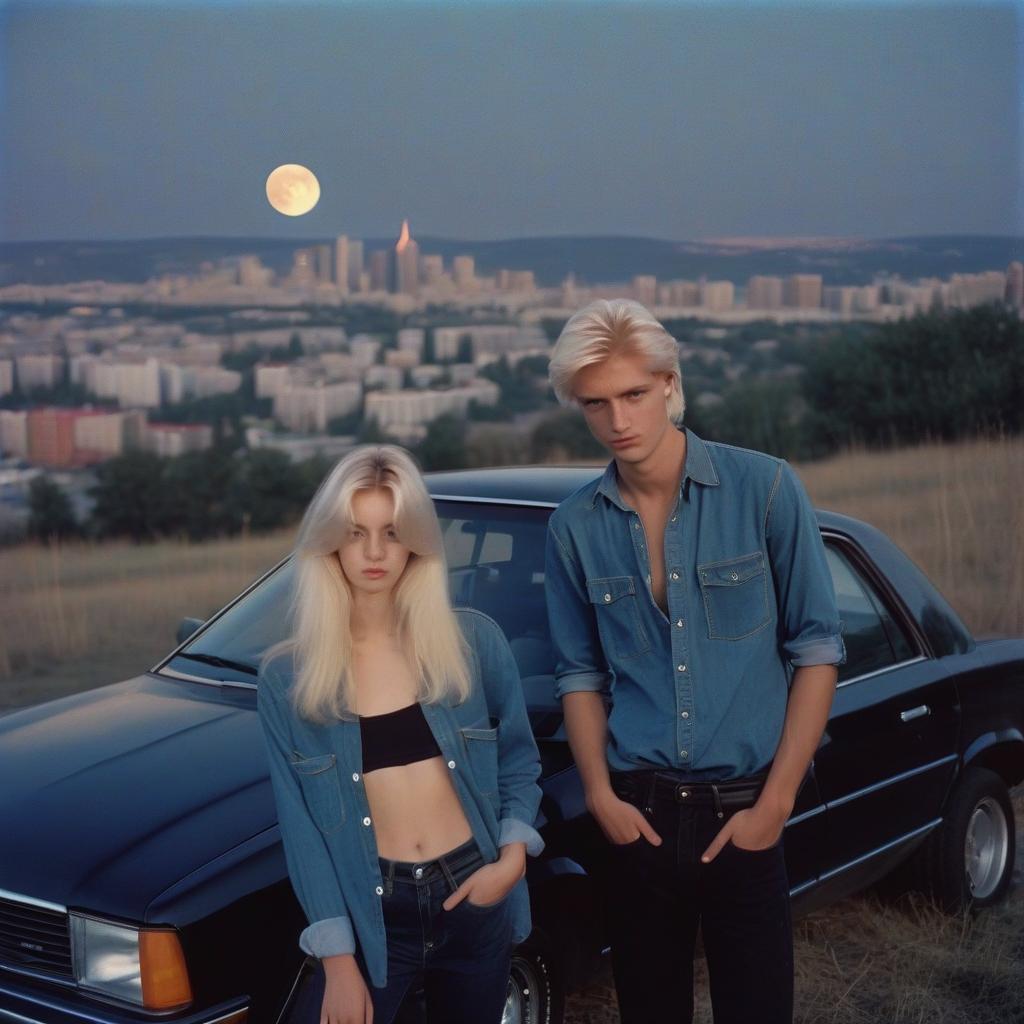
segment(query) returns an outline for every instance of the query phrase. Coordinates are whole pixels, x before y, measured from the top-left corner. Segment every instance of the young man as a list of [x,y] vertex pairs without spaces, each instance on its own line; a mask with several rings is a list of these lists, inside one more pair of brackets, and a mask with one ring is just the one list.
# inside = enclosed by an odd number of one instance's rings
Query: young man
[[793,965],[788,883],[783,855],[782,831],[825,727],[844,650],[832,583],[815,518],[806,494],[787,462],[764,454],[709,442],[674,426],[684,411],[677,343],[645,308],[630,300],[599,301],[580,310],[568,321],[553,350],[549,376],[560,402],[579,404],[593,434],[614,456],[602,477],[568,497],[550,518],[545,575],[551,631],[557,655],[556,682],[571,747],[585,788],[587,805],[611,845],[608,899],[614,973],[622,1024],[691,1021],[693,1012],[693,954],[698,925],[702,930],[716,1024],[781,1024],[792,1020]]

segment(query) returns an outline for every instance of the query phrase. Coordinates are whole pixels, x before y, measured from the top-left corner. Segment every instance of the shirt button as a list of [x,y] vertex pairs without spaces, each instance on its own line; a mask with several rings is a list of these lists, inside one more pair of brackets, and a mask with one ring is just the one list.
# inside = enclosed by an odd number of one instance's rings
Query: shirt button
[[375,889],[375,891],[376,895],[381,896],[383,895],[384,891],[383,887],[379,886],[378,885]]
[[368,828],[371,824],[371,818],[367,816],[362,819],[362,824]]
[[685,759],[688,758],[688,752],[685,750],[681,750],[680,753],[681,757]]
[[639,521],[635,521],[634,524],[634,529],[640,530],[640,525]]
[[682,711],[680,716],[684,719],[688,719],[689,715],[688,711]]
[[360,777],[358,773],[353,773],[352,776],[353,781],[358,782]]
[[672,522],[676,522],[677,520],[677,516],[672,516],[671,519]]
[[605,593],[603,598],[606,603],[611,601],[612,600],[611,595],[610,593]]
[[422,878],[423,874],[423,867],[418,867],[414,869],[414,875],[417,879]]
[[679,628],[683,628],[684,624],[684,620],[680,618],[676,622],[676,626]]
[[738,573],[734,572],[730,573],[730,578],[734,581],[738,580]]
[[677,666],[677,670],[681,673],[685,672],[686,670],[686,666],[684,663]]
[[680,575],[676,572],[672,572],[670,577],[674,580],[678,580]]
[[456,763],[454,760],[450,760],[449,762],[448,760],[448,765],[449,769],[453,769],[456,767]]

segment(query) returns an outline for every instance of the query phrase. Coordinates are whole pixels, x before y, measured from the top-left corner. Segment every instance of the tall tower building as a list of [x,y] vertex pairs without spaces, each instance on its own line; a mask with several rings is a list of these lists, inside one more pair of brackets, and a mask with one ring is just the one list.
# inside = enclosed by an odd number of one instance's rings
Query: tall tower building
[[334,284],[342,295],[348,294],[350,289],[349,280],[349,242],[347,236],[341,235],[336,238],[334,246]]
[[399,293],[414,295],[418,292],[419,268],[419,248],[417,243],[410,237],[407,218],[403,222],[400,236],[395,247],[396,289]]
[[389,250],[376,250],[370,253],[369,271],[370,275],[370,287],[372,291],[390,291],[390,274],[391,254]]
[[364,272],[364,244],[362,240],[350,239],[348,243],[348,281],[350,291],[357,292],[361,290],[361,279]]
[[294,250],[292,269],[290,275],[290,284],[305,287],[311,285],[315,279],[314,251],[307,248]]
[[331,246],[327,244],[320,244],[315,247],[314,251],[316,280],[321,283],[332,283],[332,268],[331,266],[332,254]]

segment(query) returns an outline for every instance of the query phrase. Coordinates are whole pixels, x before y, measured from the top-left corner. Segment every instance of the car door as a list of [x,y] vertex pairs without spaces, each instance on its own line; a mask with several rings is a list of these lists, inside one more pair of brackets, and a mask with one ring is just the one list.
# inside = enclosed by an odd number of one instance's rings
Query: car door
[[957,696],[953,680],[945,678],[939,660],[929,657],[922,640],[888,590],[887,584],[861,550],[843,538],[826,536],[826,550],[833,577],[847,651],[847,663],[842,667],[830,719],[815,759],[815,774],[826,809],[828,833],[822,864],[822,879],[847,870],[926,832],[937,821],[946,792],[956,770]]

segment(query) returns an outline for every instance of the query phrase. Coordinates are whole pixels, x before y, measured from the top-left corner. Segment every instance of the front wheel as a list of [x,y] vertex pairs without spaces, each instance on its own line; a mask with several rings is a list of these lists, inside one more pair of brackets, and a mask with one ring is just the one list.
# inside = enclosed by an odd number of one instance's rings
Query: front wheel
[[982,907],[991,905],[1002,899],[1010,883],[1015,861],[1015,818],[1007,788],[1000,776],[985,768],[969,767],[964,772],[950,798],[943,823],[930,835],[925,851],[924,863],[928,887],[938,902],[947,910],[956,913],[969,906]]
[[513,951],[510,977],[505,1009],[502,1018],[502,1024],[562,1024],[564,1009],[564,982],[547,944],[534,933],[526,944]]

